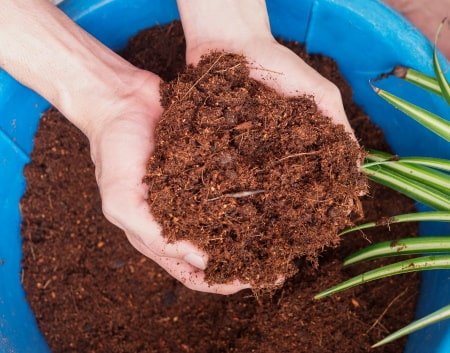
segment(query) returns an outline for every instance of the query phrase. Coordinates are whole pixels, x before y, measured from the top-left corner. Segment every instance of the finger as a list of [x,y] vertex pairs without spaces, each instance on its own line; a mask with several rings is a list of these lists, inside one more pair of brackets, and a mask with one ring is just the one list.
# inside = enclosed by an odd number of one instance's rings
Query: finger
[[[110,200],[107,202],[112,202],[115,211],[117,223],[134,236],[141,239],[143,244],[151,251],[159,256],[181,259],[202,270],[206,268],[208,257],[201,251],[191,243],[187,241],[179,241],[172,243],[168,243],[166,239],[163,237],[161,228],[154,219],[150,213],[150,208],[144,198],[147,192],[147,187],[142,185],[143,190],[140,194],[138,190],[124,190],[118,185],[119,190],[113,194],[117,195],[117,200]],[[136,193],[136,197],[132,197],[131,193]]]
[[131,244],[144,255],[150,258],[167,271],[170,275],[178,280],[189,289],[204,292],[226,295],[233,294],[244,289],[250,288],[250,284],[243,284],[238,281],[234,281],[230,283],[222,284],[216,284],[210,285],[205,280],[205,275],[203,271],[199,270],[183,260],[166,257],[161,257],[149,250],[141,240],[133,235],[128,233],[127,236]]
[[181,263],[172,258],[163,257],[159,257],[156,262],[168,272],[172,276],[177,279],[187,287],[187,288],[198,291],[217,294],[228,295],[236,293],[242,290],[250,288],[250,284],[243,284],[236,280],[230,283],[220,284],[208,284],[205,280],[205,273],[195,268],[187,263]]

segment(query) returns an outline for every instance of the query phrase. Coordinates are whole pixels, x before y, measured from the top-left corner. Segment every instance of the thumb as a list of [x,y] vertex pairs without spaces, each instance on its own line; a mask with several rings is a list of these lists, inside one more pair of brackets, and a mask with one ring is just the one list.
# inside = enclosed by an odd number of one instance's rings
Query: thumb
[[102,199],[103,211],[107,219],[126,232],[141,240],[144,245],[152,252],[158,256],[182,259],[196,267],[202,269],[206,268],[207,256],[191,244],[187,242],[168,243],[164,238],[160,227],[150,214],[150,208],[146,200],[148,189],[142,181],[145,172],[147,160],[153,150],[153,135],[151,119],[147,114],[132,114],[125,117],[121,117],[110,122],[107,128],[96,138],[91,142],[93,154],[96,166],[96,176]]

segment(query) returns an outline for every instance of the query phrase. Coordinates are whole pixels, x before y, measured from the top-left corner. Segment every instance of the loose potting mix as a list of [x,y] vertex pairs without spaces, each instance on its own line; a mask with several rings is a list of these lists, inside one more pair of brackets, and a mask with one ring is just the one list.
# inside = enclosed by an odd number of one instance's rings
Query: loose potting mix
[[[209,254],[207,280],[214,284],[236,279],[251,283],[255,288],[270,287],[280,275],[290,277],[281,289],[256,296],[249,290],[228,297],[189,291],[159,267],[133,249],[121,232],[104,219],[86,138],[56,111],[50,111],[43,117],[36,137],[32,160],[25,170],[28,186],[22,202],[24,246],[23,275],[24,286],[40,327],[54,352],[330,352],[401,352],[403,340],[371,351],[370,344],[412,320],[418,281],[416,275],[409,275],[408,286],[400,288],[388,279],[343,293],[320,302],[313,301],[313,296],[330,285],[349,277],[354,270],[342,270],[340,264],[342,257],[369,242],[415,234],[413,225],[392,226],[396,232],[380,229],[339,237],[337,232],[363,216],[371,220],[413,210],[411,201],[381,186],[370,184],[369,193],[359,201],[358,196],[366,190],[366,181],[359,173],[356,163],[362,156],[361,150],[345,131],[320,113],[310,97],[287,98],[249,78],[245,58],[234,54],[214,53],[203,58],[197,67],[184,68],[184,41],[180,23],[174,23],[164,27],[147,30],[132,39],[123,56],[133,64],[156,73],[166,80],[161,89],[165,112],[157,130],[157,147],[149,162],[145,182],[149,184],[149,201],[154,215],[171,241],[189,239]],[[333,61],[321,56],[308,56],[297,43],[286,44],[323,75],[337,84],[341,90],[347,114],[361,145],[387,150],[381,133],[351,100],[351,90],[341,77]]]

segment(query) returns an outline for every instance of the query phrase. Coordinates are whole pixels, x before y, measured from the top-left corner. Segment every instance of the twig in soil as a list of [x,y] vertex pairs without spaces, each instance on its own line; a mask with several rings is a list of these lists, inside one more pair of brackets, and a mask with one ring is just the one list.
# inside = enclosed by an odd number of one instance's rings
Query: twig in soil
[[264,68],[263,66],[258,67],[250,66],[249,69],[252,69],[264,71],[280,75],[284,75],[284,73],[282,72],[272,70]]
[[36,261],[36,258],[33,245],[32,246],[30,242],[30,250],[33,260]]
[[156,201],[158,197],[158,196],[157,194],[149,206],[150,208],[151,209]]
[[363,239],[367,241],[370,244],[374,243],[373,242],[369,237],[364,231],[365,230],[361,230],[357,231],[359,232]]
[[354,203],[356,204],[358,217],[355,220],[355,222],[362,220],[364,217],[364,210],[361,202],[359,198],[354,198]]
[[52,279],[48,279],[43,286],[42,289],[46,289],[50,283],[51,283]]
[[365,231],[361,231],[362,237],[364,239],[370,244],[374,243],[373,242],[366,234],[366,233],[363,232]]
[[237,64],[231,67],[224,69],[220,70],[217,70],[213,73],[219,73],[228,72],[226,71],[231,70],[236,68],[240,66],[242,64],[240,63]]
[[281,292],[280,296],[277,302],[277,306],[279,306],[284,297],[284,293],[285,293],[284,289],[282,289]]
[[366,332],[366,334],[372,330],[377,324],[380,324],[380,322],[386,314],[388,311],[398,299],[404,295],[409,289],[409,287],[408,287],[398,295],[390,302],[382,313],[376,320],[372,325]]
[[73,291],[71,287],[70,294],[70,296],[72,300],[73,305],[76,313],[78,314],[79,312],[76,302],[76,301],[73,295]]
[[381,323],[380,321],[378,324],[379,327],[380,325],[381,330],[379,331],[383,330],[385,334],[388,334],[390,332],[387,327],[382,324]]
[[[178,102],[183,100],[198,84],[214,67],[225,54],[226,53],[222,53],[212,64],[202,76],[196,81],[194,83],[188,90],[180,99],[175,102],[172,102],[171,104],[164,113],[165,113],[165,115],[169,112],[174,104]],[[160,121],[164,120],[165,117],[163,117]]]
[[207,201],[213,201],[218,200],[224,198],[241,198],[255,195],[266,192],[264,191],[266,190],[259,189],[261,190],[247,191],[240,191],[242,192],[224,194],[215,198],[207,199]]
[[[369,326],[369,324],[359,319],[354,312],[350,311],[351,312],[347,312],[347,316],[348,320],[353,320],[357,322],[363,326]],[[389,333],[389,331],[385,326],[380,323],[379,323],[377,328],[379,332]]]
[[201,180],[203,185],[206,186],[204,179],[204,168],[201,168]]
[[275,161],[275,163],[277,163],[287,159],[304,156],[309,155],[316,155],[320,153],[322,151],[312,151],[310,152],[298,153],[286,156],[282,158]]
[[183,100],[198,84],[205,76],[209,74],[209,73],[219,61],[225,54],[226,53],[222,53],[212,64],[202,76],[196,81],[194,83],[183,96],[180,100]]
[[221,236],[219,237],[217,237],[208,239],[208,242],[216,241],[220,240],[221,242],[223,239],[223,237]]
[[52,202],[50,195],[51,194],[47,194],[47,197],[50,207],[51,210],[54,208]]

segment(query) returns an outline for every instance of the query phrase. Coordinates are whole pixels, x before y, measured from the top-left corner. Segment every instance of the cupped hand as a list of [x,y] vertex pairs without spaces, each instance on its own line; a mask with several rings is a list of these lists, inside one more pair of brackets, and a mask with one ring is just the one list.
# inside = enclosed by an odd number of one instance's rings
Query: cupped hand
[[[200,60],[201,56],[212,51],[223,51],[242,54],[248,59],[250,70],[250,76],[260,81],[281,93],[289,96],[308,95],[312,96],[321,111],[328,116],[337,124],[342,124],[349,133],[355,138],[345,113],[339,89],[332,83],[326,79],[308,65],[294,53],[290,50],[276,42],[273,38],[266,39],[256,39],[250,42],[239,44],[237,40],[229,43],[220,41],[214,42],[208,42],[193,48],[187,47],[187,62],[194,65]],[[278,286],[284,282],[284,278],[280,277],[276,284]]]
[[202,43],[197,41],[195,46],[187,48],[187,62],[196,65],[202,55],[214,50],[231,52],[244,55],[249,62],[250,76],[273,88],[280,93],[290,96],[307,95],[312,96],[320,110],[332,119],[335,123],[344,125],[345,129],[354,136],[345,113],[340,92],[336,86],[303,61],[299,56],[286,47],[278,43],[270,34],[264,37],[257,37],[242,41],[236,39],[232,41],[209,41]]
[[143,254],[154,261],[190,289],[221,294],[230,294],[249,287],[236,282],[222,285],[210,285],[205,282],[203,270],[207,267],[207,256],[188,242],[167,243],[161,232],[161,228],[151,215],[151,210],[146,201],[147,187],[142,180],[145,174],[147,161],[154,148],[154,131],[162,112],[159,100],[159,86],[160,80],[157,76],[145,71],[139,71],[134,74],[135,89],[120,98],[118,104],[111,104],[111,111],[102,112],[103,119],[89,128],[88,136],[90,141],[92,158],[95,164],[96,176],[101,195],[104,214],[109,221],[124,230],[131,244]]
[[233,293],[245,287],[237,283],[210,286],[205,281],[204,269],[207,265],[207,256],[188,242],[167,243],[157,222],[152,218],[150,209],[146,201],[147,189],[142,180],[145,174],[147,161],[154,148],[154,130],[162,112],[159,100],[159,78],[150,72],[139,70],[91,36],[47,0],[4,0],[0,13],[0,48],[9,48],[0,51],[0,65],[22,83],[39,93],[56,107],[89,138],[92,158],[94,162],[105,215],[114,224],[124,230],[129,240],[139,251],[159,264],[170,274],[190,288],[200,291],[227,294]]

